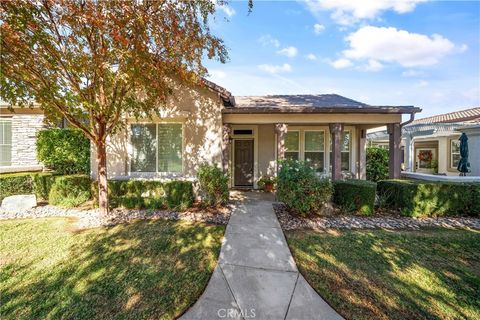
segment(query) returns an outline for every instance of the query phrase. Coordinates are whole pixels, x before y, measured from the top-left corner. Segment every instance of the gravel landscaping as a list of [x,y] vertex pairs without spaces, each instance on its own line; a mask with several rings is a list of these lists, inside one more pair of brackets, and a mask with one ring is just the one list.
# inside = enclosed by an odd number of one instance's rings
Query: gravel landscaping
[[384,216],[366,217],[350,215],[336,215],[321,217],[316,217],[304,218],[291,214],[283,203],[274,203],[273,207],[283,230],[288,230],[311,229],[315,230],[334,229],[373,229],[377,228],[386,229],[411,229],[416,230],[427,227],[462,228],[480,229],[480,219],[469,217],[449,217],[427,218],[413,218],[398,216]]
[[28,210],[14,211],[7,211],[0,208],[0,220],[5,219],[32,218],[57,217],[71,217],[78,218],[77,225],[78,228],[89,228],[103,226],[114,225],[134,220],[154,219],[179,220],[202,222],[223,225],[227,224],[230,216],[231,206],[220,208],[206,208],[194,207],[182,212],[178,212],[170,210],[153,210],[121,209],[119,208],[110,210],[107,217],[102,217],[97,209],[88,209],[84,210],[78,209],[65,209],[60,207],[49,205],[43,205]]

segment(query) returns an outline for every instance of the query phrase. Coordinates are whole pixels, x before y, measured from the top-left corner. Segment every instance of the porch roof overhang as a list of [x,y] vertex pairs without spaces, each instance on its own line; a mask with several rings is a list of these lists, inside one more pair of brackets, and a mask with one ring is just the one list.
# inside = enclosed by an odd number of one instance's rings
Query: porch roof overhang
[[222,113],[227,114],[302,114],[306,113],[311,114],[346,114],[344,113],[353,114],[351,113],[360,114],[408,114],[421,112],[422,109],[412,106],[372,106],[350,107],[340,106],[318,107],[291,106],[287,107],[278,107],[274,106],[268,107],[263,107],[249,106],[247,107],[230,107],[222,109]]

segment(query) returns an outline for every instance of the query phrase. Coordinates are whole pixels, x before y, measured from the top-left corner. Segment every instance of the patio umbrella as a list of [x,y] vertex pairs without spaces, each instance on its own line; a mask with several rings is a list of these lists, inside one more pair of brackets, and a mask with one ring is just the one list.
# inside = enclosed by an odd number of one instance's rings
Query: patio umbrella
[[462,133],[461,137],[459,138],[460,142],[460,157],[461,157],[458,164],[457,169],[460,173],[460,176],[466,176],[466,173],[470,172],[470,164],[468,161],[469,150],[468,149],[468,138],[466,134]]

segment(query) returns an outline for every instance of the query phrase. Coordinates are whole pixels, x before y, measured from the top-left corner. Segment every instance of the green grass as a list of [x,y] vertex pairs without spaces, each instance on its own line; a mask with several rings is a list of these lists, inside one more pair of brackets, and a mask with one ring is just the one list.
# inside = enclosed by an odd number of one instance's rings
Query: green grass
[[307,231],[296,231],[287,233],[288,242],[301,273],[323,298],[342,315],[348,319],[480,319],[480,231],[431,229],[419,231],[333,231],[326,233]]
[[140,221],[108,228],[100,228],[78,231],[74,229],[73,221],[61,217],[33,220],[0,221],[0,319],[7,319],[162,319],[170,319],[178,316],[200,296],[217,262],[224,227],[195,223],[156,220],[152,221]]

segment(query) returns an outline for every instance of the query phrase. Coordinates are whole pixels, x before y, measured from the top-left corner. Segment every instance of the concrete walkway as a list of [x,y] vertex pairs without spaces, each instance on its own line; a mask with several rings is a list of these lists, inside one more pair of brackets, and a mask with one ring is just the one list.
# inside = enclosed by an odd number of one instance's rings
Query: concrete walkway
[[198,301],[180,319],[184,320],[237,319],[272,319],[276,320],[293,319],[309,320],[318,319],[342,319],[309,285],[298,271],[288,247],[283,233],[272,207],[273,196],[269,194],[250,192],[233,194],[237,199],[235,207],[226,230],[224,241],[222,245],[219,262],[206,289]]

